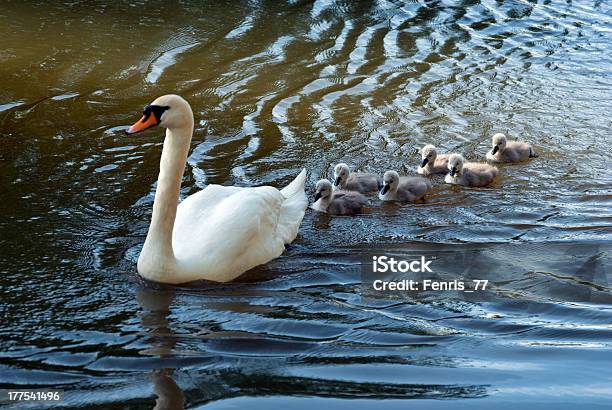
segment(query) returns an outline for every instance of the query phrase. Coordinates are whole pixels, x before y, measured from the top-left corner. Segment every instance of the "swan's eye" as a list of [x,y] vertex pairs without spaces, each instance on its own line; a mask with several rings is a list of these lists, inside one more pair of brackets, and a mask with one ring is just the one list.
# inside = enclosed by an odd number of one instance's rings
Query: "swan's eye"
[[170,107],[168,106],[150,105],[146,105],[143,111],[143,116],[144,116],[148,119],[151,114],[153,114],[154,115],[156,119],[158,124],[162,121],[161,120],[162,115],[165,111],[170,109]]

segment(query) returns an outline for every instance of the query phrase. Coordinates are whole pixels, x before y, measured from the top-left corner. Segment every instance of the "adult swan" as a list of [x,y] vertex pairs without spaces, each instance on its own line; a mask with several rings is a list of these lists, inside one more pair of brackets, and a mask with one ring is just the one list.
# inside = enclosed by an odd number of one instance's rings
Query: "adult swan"
[[150,227],[137,264],[139,274],[145,278],[153,281],[174,284],[203,279],[220,282],[230,281],[249,269],[278,257],[284,251],[284,245],[293,241],[296,237],[307,206],[307,200],[304,190],[306,175],[305,169],[286,187],[281,190],[268,186],[248,188],[208,185],[205,189],[190,196],[178,204],[180,188],[194,127],[193,113],[188,102],[178,95],[166,95],[158,98],[145,108],[141,119],[127,130],[126,134],[133,134],[157,125],[167,128],[163,147]]

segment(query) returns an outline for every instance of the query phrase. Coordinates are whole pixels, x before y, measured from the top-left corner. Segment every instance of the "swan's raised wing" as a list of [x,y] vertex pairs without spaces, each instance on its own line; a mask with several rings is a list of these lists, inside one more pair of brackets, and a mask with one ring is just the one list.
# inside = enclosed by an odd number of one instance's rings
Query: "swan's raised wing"
[[182,270],[195,278],[205,277],[210,280],[223,281],[231,280],[250,268],[265,263],[281,254],[284,249],[284,242],[276,231],[282,206],[285,198],[277,189],[270,187],[245,188],[210,185],[205,189],[187,198],[179,205],[173,235],[173,248],[177,262]]
[[305,193],[306,169],[303,169],[291,183],[280,191],[284,198],[277,227],[277,235],[282,239],[285,244],[290,243],[296,238],[308,204],[308,200]]

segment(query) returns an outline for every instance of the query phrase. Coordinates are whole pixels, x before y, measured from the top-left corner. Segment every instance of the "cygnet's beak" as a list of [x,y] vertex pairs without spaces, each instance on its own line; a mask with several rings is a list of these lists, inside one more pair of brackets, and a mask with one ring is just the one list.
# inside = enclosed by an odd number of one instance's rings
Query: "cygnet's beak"
[[456,172],[456,167],[454,167],[450,170],[449,174],[452,176],[454,176]]
[[334,186],[339,186],[341,181],[341,177],[339,176],[335,179],[334,184]]
[[421,167],[422,168],[426,166],[428,162],[429,161],[427,157],[425,158],[424,158],[422,162]]
[[321,197],[321,192],[316,192],[314,199],[314,202],[318,201]]
[[492,155],[494,155],[498,152],[499,148],[499,146],[497,145],[493,147],[492,151]]
[[390,189],[390,185],[388,184],[384,184],[384,185],[381,190],[381,192],[380,190],[381,195],[385,195],[389,190]]

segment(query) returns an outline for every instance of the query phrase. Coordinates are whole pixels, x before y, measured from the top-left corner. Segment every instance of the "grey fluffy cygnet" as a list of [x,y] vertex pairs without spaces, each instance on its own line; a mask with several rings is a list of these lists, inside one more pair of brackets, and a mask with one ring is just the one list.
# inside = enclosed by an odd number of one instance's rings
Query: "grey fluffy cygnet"
[[445,178],[445,183],[463,185],[469,187],[483,187],[490,184],[498,174],[498,169],[491,165],[484,163],[465,162],[463,156],[459,154],[452,154],[449,159],[448,168],[449,172]]
[[383,177],[383,186],[379,194],[379,198],[384,201],[391,201],[414,202],[423,198],[428,191],[432,189],[432,184],[428,179],[421,177],[400,177],[396,171],[386,171]]
[[421,151],[422,161],[421,165],[417,168],[417,172],[422,175],[427,176],[434,174],[446,174],[448,171],[448,159],[451,154],[442,154],[438,155],[435,146],[431,145],[425,145]]
[[498,163],[509,163],[526,161],[530,158],[534,158],[538,156],[533,150],[530,144],[520,141],[508,141],[505,135],[501,133],[495,133],[492,138],[492,148],[486,155],[487,160]]
[[325,212],[334,215],[354,215],[362,212],[368,202],[365,196],[356,191],[332,190],[332,185],[330,181],[326,179],[322,179],[317,182],[316,187],[315,201],[310,208],[320,212]]
[[342,190],[355,191],[362,193],[368,193],[378,191],[381,186],[381,181],[380,176],[368,173],[350,172],[348,165],[343,163],[339,163],[334,168],[334,190],[338,189]]

